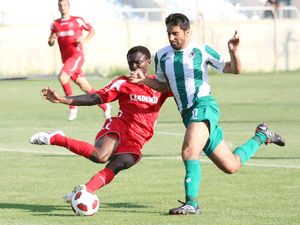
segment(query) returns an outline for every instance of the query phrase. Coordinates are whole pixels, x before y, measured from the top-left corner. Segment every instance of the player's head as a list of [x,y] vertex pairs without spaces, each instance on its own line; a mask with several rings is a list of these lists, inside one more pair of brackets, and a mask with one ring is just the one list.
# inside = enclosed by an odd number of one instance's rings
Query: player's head
[[151,62],[151,54],[147,47],[141,46],[136,46],[129,49],[129,50],[127,54],[127,60],[130,71],[135,71],[140,70],[146,75],[148,75],[149,69]]
[[63,16],[69,15],[70,7],[70,5],[68,0],[58,0],[58,7],[61,14]]
[[170,14],[165,20],[165,24],[166,24],[169,42],[173,49],[178,50],[185,48],[189,41],[190,33],[190,22],[188,18],[183,14],[179,13],[173,13],[175,14]]

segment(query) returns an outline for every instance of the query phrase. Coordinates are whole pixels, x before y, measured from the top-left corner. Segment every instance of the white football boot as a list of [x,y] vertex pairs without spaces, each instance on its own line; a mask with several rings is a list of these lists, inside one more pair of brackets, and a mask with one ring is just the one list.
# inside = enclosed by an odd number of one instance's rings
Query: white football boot
[[64,131],[55,131],[53,132],[48,132],[50,133],[44,132],[39,132],[35,134],[30,137],[29,142],[30,144],[43,145],[50,145],[50,138],[57,134],[59,134],[63,136],[65,136],[66,135],[62,132]]
[[75,194],[76,193],[81,190],[86,190],[86,186],[82,184],[76,187],[74,187],[73,191],[68,193],[63,197],[64,201],[64,202],[69,203],[71,203],[72,199]]
[[78,107],[74,107],[76,108],[72,108],[69,110],[68,119],[70,121],[71,121],[75,119],[76,119],[78,112]]
[[104,113],[105,118],[107,119],[111,118],[111,114],[112,106],[110,104],[106,104],[107,109],[106,110]]

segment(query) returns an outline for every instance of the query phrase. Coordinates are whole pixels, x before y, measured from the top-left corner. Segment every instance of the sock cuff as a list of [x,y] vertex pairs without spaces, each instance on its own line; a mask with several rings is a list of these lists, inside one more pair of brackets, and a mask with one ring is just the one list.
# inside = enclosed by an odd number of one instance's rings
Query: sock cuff
[[194,171],[200,170],[200,161],[198,160],[187,160],[183,163],[185,163],[185,168],[187,173],[190,172],[196,172]]
[[106,175],[105,185],[106,184],[107,184],[111,182],[115,175],[113,171],[110,169],[106,167],[107,168],[105,168],[99,173],[102,173]]
[[116,175],[114,173],[114,171],[107,167],[106,167],[102,170],[104,171],[110,175],[112,176]]
[[198,160],[191,159],[193,160],[188,160],[184,161],[185,165],[193,165],[200,164],[200,161]]
[[266,142],[267,141],[267,137],[264,133],[260,132],[257,132],[253,138],[253,139],[257,141],[260,145]]

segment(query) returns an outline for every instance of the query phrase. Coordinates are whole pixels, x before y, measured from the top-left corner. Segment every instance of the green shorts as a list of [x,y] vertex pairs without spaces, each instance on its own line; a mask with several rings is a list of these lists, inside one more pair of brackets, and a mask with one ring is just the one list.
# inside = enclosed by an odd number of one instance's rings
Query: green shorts
[[188,109],[183,111],[181,114],[183,122],[186,128],[187,128],[190,123],[195,122],[199,122],[207,120],[210,124],[210,132],[208,140],[203,150],[207,156],[210,156],[213,152],[217,146],[223,139],[223,133],[222,128],[218,125],[220,116],[219,109],[219,108],[216,101],[214,97],[210,96],[206,96],[197,99],[193,106]]

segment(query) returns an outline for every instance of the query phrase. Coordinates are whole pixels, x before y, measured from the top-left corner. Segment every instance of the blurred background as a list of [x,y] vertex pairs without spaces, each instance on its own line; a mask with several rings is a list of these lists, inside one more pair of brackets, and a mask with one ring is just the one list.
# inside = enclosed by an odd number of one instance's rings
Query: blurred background
[[[272,72],[298,70],[300,66],[300,0],[212,0],[208,1],[194,0],[94,0],[69,0],[71,7],[71,14],[75,16],[81,16],[95,28],[96,36],[84,46],[86,59],[83,69],[89,74],[96,76],[108,76],[115,71],[127,70],[126,55],[129,48],[136,45],[146,45],[153,54],[160,48],[168,44],[164,20],[169,13],[179,12],[186,14],[192,22],[192,37],[193,41],[200,44],[205,43],[211,46],[228,59],[227,42],[237,29],[241,38],[240,51],[244,72]],[[0,79],[24,77],[47,77],[58,74],[61,67],[61,61],[58,46],[50,48],[47,43],[50,32],[50,26],[53,20],[60,17],[56,0],[28,0],[24,1],[12,0],[0,0]]]

